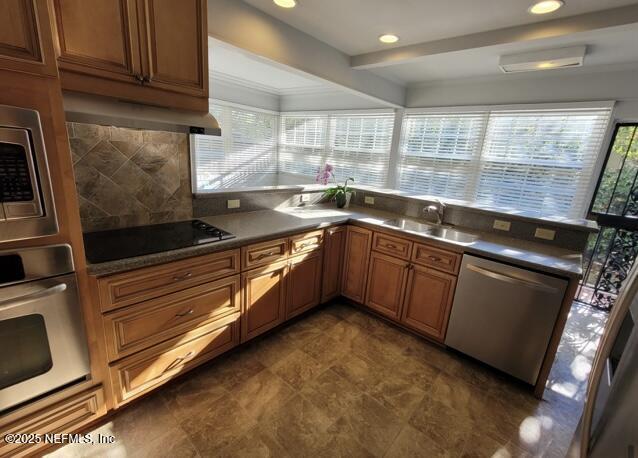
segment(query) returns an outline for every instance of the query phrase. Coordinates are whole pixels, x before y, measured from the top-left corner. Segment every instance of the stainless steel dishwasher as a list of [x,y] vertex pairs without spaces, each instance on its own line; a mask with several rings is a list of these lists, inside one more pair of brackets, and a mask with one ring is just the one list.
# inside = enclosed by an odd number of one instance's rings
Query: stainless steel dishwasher
[[457,285],[445,342],[449,346],[531,384],[535,384],[542,364],[567,285],[567,280],[511,266],[501,263],[469,255],[464,255]]

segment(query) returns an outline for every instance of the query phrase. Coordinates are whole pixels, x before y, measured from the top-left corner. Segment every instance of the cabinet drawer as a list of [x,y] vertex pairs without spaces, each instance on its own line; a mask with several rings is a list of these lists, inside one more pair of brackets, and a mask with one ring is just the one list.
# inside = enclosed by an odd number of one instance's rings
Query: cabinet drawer
[[403,239],[380,233],[374,232],[372,249],[376,251],[406,260],[409,260],[412,247],[412,242]]
[[324,235],[323,230],[319,230],[291,237],[290,240],[290,255],[293,256],[299,254],[318,250],[322,248]]
[[166,382],[175,376],[200,364],[236,346],[239,342],[239,314],[235,314],[201,327],[170,342],[164,343],[124,359],[110,366],[110,373],[117,406],[121,405],[142,394]]
[[239,273],[239,249],[182,260],[114,275],[98,279],[98,288],[101,310],[108,311],[178,291],[224,277]]
[[104,321],[109,361],[113,361],[194,329],[202,325],[230,314],[240,312],[240,276],[236,275],[231,277],[205,284],[118,310],[104,315]]
[[459,270],[461,255],[459,254],[436,248],[426,245],[416,243],[413,251],[412,260],[415,263],[434,268],[445,272],[457,274]]
[[287,259],[288,251],[288,239],[279,239],[251,245],[242,248],[242,268],[245,269],[264,265]]
[[42,443],[38,444],[7,444],[3,438],[8,434],[26,434],[71,433],[92,422],[105,414],[104,395],[102,387],[98,386],[53,405],[0,429],[0,457],[13,457],[30,456],[47,444]]

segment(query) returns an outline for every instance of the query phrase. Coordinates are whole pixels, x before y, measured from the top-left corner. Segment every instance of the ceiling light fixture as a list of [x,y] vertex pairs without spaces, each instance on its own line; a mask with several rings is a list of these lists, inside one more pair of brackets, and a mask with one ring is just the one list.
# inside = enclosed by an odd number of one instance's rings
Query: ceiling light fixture
[[296,6],[297,4],[297,0],[273,0],[276,5],[281,7],[284,8],[292,8]]
[[528,12],[532,14],[539,15],[551,13],[561,8],[565,3],[561,0],[543,0],[536,3],[529,7]]
[[399,37],[397,35],[391,34],[384,34],[378,37],[379,41],[386,44],[390,44],[395,43],[399,41]]

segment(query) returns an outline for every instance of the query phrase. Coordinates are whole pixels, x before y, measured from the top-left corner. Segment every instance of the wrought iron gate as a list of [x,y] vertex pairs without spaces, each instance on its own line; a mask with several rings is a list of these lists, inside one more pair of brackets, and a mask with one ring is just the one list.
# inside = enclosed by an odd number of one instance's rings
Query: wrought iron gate
[[604,310],[610,310],[627,275],[638,255],[638,123],[621,123],[616,125],[612,140],[590,209],[590,218],[596,219],[601,231],[590,238],[584,257],[584,276],[577,293],[576,300]]

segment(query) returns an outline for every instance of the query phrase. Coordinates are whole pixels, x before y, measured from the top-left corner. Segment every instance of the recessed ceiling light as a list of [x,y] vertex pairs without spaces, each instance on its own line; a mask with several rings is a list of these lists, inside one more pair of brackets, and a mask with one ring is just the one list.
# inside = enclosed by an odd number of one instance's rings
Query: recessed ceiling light
[[565,3],[561,0],[542,0],[532,5],[527,11],[532,14],[539,15],[551,13],[561,8]]
[[379,41],[386,44],[390,44],[395,43],[399,41],[399,37],[397,35],[391,34],[384,34],[380,36],[379,37]]
[[292,8],[296,6],[298,1],[294,0],[273,0],[275,4],[281,7],[286,8]]

